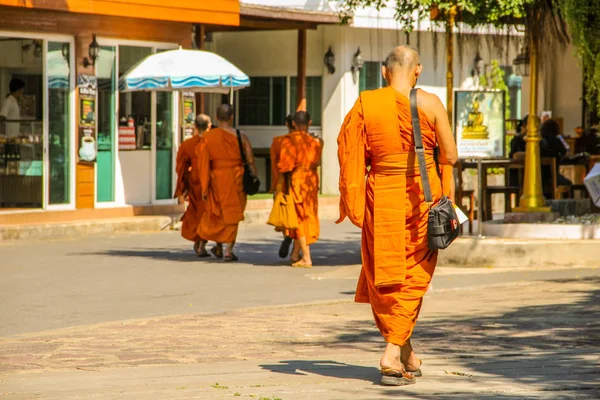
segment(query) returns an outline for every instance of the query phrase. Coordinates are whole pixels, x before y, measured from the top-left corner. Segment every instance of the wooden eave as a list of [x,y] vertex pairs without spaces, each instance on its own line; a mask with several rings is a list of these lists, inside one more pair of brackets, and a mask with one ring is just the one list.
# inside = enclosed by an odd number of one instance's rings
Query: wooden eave
[[231,31],[264,30],[284,30],[315,29],[320,25],[326,25],[339,24],[340,20],[337,14],[333,13],[311,11],[287,8],[240,4],[240,23],[239,27],[222,26],[214,25],[205,25],[206,30],[214,32]]

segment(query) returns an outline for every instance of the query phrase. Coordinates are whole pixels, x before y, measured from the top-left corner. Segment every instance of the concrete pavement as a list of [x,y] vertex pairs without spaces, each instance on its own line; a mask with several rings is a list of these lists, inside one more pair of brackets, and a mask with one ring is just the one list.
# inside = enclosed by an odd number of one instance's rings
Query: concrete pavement
[[600,269],[596,267],[549,268],[544,266],[521,268],[438,268],[413,340],[424,361],[424,377],[411,387],[389,388],[378,386],[378,357],[383,345],[368,306],[351,303],[360,263],[359,232],[351,226],[323,223],[323,239],[314,249],[316,267],[307,271],[283,266],[275,255],[280,237],[265,225],[245,225],[240,230],[239,264],[198,260],[176,232],[90,236],[75,240],[2,243],[0,251],[0,398],[19,399],[212,399],[236,397],[251,399],[371,399],[394,398],[419,399],[600,399]]
[[435,290],[427,296],[421,319],[413,337],[415,347],[424,361],[422,378],[415,385],[399,388],[380,387],[377,366],[382,343],[367,306],[342,301],[308,305],[239,310],[226,313],[186,315],[108,323],[43,332],[0,340],[0,386],[6,397],[12,399],[80,399],[93,397],[104,399],[210,399],[240,397],[250,399],[376,399],[389,398],[424,399],[598,399],[600,395],[600,324],[598,320],[600,288],[600,276],[592,279],[571,279],[489,286],[482,288]]

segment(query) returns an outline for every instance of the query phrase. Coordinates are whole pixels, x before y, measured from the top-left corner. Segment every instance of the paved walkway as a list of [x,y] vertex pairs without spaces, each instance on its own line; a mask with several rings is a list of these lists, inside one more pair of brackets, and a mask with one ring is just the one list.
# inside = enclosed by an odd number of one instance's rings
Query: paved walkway
[[378,386],[378,358],[382,343],[367,307],[344,300],[311,304],[247,309],[215,314],[192,314],[113,322],[34,333],[23,336],[0,339],[0,393],[11,399],[212,399],[237,397],[251,399],[372,399],[393,398],[416,399],[600,399],[600,272],[595,277],[514,283],[462,289],[434,289],[428,296],[413,340],[424,361],[424,375],[416,385],[400,388]]

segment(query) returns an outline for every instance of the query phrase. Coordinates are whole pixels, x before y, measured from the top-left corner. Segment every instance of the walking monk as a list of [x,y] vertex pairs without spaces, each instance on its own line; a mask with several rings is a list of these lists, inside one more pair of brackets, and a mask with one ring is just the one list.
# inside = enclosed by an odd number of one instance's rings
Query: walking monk
[[[378,90],[364,92],[346,117],[338,138],[338,154],[340,166],[340,222],[348,217],[352,223],[362,228],[362,256],[363,264],[354,301],[371,304],[376,324],[387,344],[380,363],[383,384],[400,385],[415,383],[415,377],[421,376],[421,362],[412,349],[410,340],[421,306],[423,297],[431,280],[437,260],[437,252],[429,251],[427,241],[427,220],[429,206],[425,203],[412,129],[409,95],[422,71],[418,53],[410,47],[400,46],[389,53],[382,67],[382,72],[389,86]],[[433,198],[436,202],[444,193],[453,199],[452,166],[457,160],[457,150],[444,106],[435,95],[418,90],[418,103],[420,122]],[[439,159],[443,172],[440,180],[433,155],[435,146],[439,146]]]
[[309,246],[318,240],[320,229],[318,215],[319,178],[317,168],[321,164],[322,140],[312,136],[308,131],[311,122],[310,115],[305,111],[297,111],[294,116],[295,131],[289,134],[282,140],[278,166],[280,173],[291,173],[290,180],[290,193],[294,199],[299,225],[298,229],[290,230],[289,234],[295,241],[291,256],[292,266],[308,268],[312,267],[312,263]]
[[[233,252],[239,224],[244,218],[247,196],[243,189],[243,181],[244,169],[239,146],[237,132],[232,126],[234,113],[232,105],[224,104],[217,109],[217,116],[219,123],[219,127],[207,132],[203,135],[197,150],[202,192],[203,197],[206,201],[206,209],[201,219],[198,229],[198,233],[203,240],[209,240],[227,244],[224,260],[228,262],[237,261],[238,257]],[[241,134],[244,151],[247,162],[255,174],[256,170],[251,144],[246,135]],[[211,251],[218,257],[223,257],[223,248],[218,245]]]
[[205,247],[206,242],[201,240],[197,232],[198,226],[204,210],[204,204],[202,197],[196,150],[200,142],[202,134],[211,128],[211,120],[206,114],[199,114],[195,120],[195,128],[193,136],[183,142],[178,151],[177,157],[176,170],[178,178],[174,198],[187,197],[189,204],[182,218],[182,222],[181,235],[186,239],[194,242],[194,250],[199,257],[208,257]]
[[[283,186],[283,176],[279,173],[278,166],[282,140],[287,136],[285,135],[274,137],[272,143],[270,150],[271,168],[271,192],[275,195]],[[289,249],[292,242],[292,239],[287,231],[283,231],[283,240],[279,250],[279,258],[286,258],[289,253]],[[290,113],[285,119],[285,123],[289,133],[294,132],[293,117]],[[278,231],[279,227],[275,229]]]

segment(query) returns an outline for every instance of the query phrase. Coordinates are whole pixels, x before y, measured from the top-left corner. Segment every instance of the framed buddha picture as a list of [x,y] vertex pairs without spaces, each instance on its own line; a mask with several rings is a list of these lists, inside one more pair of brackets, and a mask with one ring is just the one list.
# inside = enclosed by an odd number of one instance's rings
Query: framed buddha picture
[[454,132],[458,149],[459,157],[505,157],[505,91],[455,91]]

